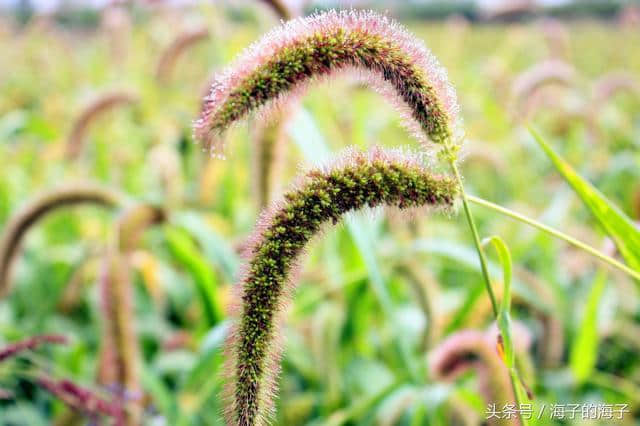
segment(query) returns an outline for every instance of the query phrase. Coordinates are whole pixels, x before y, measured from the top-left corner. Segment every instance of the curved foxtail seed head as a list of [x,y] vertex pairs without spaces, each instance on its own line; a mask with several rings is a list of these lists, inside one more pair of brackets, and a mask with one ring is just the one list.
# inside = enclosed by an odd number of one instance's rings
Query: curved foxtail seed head
[[225,393],[229,400],[228,421],[230,425],[251,426],[264,424],[271,410],[276,378],[279,369],[278,324],[293,287],[293,275],[307,242],[319,233],[324,224],[338,222],[345,213],[369,207],[384,206],[406,209],[430,206],[444,208],[451,207],[458,193],[458,187],[452,178],[432,174],[417,158],[401,151],[390,151],[375,148],[365,153],[352,150],[341,156],[332,166],[314,170],[305,174],[296,187],[285,194],[281,202],[262,215],[247,251],[248,262],[241,286],[235,286],[243,292],[235,298],[241,305],[236,309],[237,321],[228,344],[227,371],[230,375]]
[[513,98],[517,103],[526,100],[530,95],[541,87],[548,84],[555,83],[568,86],[571,85],[576,75],[575,69],[569,64],[563,61],[557,60],[548,60],[537,63],[517,76],[512,85],[512,94]]
[[38,335],[16,342],[11,343],[5,347],[0,349],[0,362],[4,361],[7,359],[15,356],[26,350],[32,350],[44,344],[67,344],[68,342],[67,338],[62,335]]
[[125,91],[114,91],[100,95],[83,108],[81,112],[74,122],[67,141],[67,158],[73,159],[78,157],[82,151],[84,144],[86,134],[92,122],[103,113],[116,107],[131,104],[138,102],[138,96],[133,93]]
[[407,126],[423,142],[430,140],[436,143],[457,143],[461,138],[461,121],[455,91],[448,80],[446,71],[419,40],[389,18],[370,11],[332,11],[290,21],[273,30],[245,51],[238,60],[216,78],[204,103],[200,117],[194,124],[195,139],[205,142],[214,154],[222,156],[221,133],[251,112],[260,110],[267,106],[276,106],[291,95],[298,94],[310,83],[342,71],[354,69],[366,77],[372,86],[387,95],[403,114]]
[[37,196],[12,216],[4,227],[0,242],[0,297],[4,296],[9,289],[11,269],[23,238],[28,230],[43,217],[59,208],[77,204],[95,204],[110,208],[116,207],[122,200],[122,195],[114,191],[99,185],[80,183],[56,188]]
[[598,78],[593,84],[593,103],[595,107],[601,108],[605,102],[619,92],[630,93],[640,98],[640,83],[634,75],[625,71],[611,71]]
[[197,29],[189,30],[178,35],[161,54],[156,67],[155,75],[158,82],[163,83],[168,82],[170,78],[175,65],[179,57],[187,50],[210,37],[210,31],[206,28],[199,28]]
[[[497,330],[491,329],[486,332],[468,329],[455,332],[449,336],[437,347],[430,353],[429,360],[430,370],[435,380],[452,381],[471,368],[477,371],[480,390],[487,404],[496,404],[496,407],[501,407],[514,401],[510,380],[506,367],[500,358],[497,351]],[[516,352],[527,350],[532,338],[524,326],[518,326],[513,329]],[[513,425],[513,420],[496,418],[491,418],[488,423],[492,425]]]

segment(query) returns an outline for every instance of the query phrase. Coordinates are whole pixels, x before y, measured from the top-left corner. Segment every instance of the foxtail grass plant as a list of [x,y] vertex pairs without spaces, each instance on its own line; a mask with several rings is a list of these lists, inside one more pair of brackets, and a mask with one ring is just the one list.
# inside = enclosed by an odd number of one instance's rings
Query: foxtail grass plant
[[83,108],[78,116],[73,123],[67,141],[67,147],[66,156],[70,159],[76,159],[81,153],[85,143],[86,135],[92,123],[96,121],[103,113],[121,106],[133,104],[138,102],[138,95],[127,91],[117,90],[104,93],[98,96]]
[[242,305],[237,308],[238,318],[230,337],[227,370],[230,375],[225,394],[229,401],[227,416],[229,424],[246,426],[264,424],[270,413],[279,369],[279,330],[283,308],[288,302],[295,283],[295,274],[306,244],[321,231],[324,224],[339,222],[344,214],[367,207],[388,206],[404,210],[423,207],[450,209],[459,193],[456,182],[449,177],[434,175],[417,159],[403,151],[386,151],[376,148],[366,153],[350,151],[343,155],[331,166],[307,172],[297,185],[285,194],[282,200],[262,215],[246,254],[248,261],[237,300]]
[[49,190],[35,197],[11,217],[4,228],[0,241],[0,296],[6,295],[10,288],[11,270],[25,235],[37,222],[48,214],[60,208],[84,204],[92,204],[109,208],[115,208],[123,201],[123,197],[120,193],[96,184],[79,183],[77,184],[70,184]]
[[[563,233],[504,208],[465,193],[457,163],[458,151],[463,139],[462,126],[455,91],[448,80],[446,72],[422,43],[393,21],[372,12],[355,11],[329,12],[292,20],[273,30],[245,51],[235,62],[215,77],[209,94],[204,100],[199,118],[194,122],[194,137],[205,145],[213,156],[224,157],[224,132],[250,114],[257,114],[259,120],[263,120],[283,105],[300,96],[309,85],[320,80],[327,80],[344,71],[355,71],[365,78],[369,85],[388,97],[401,113],[405,125],[421,143],[423,157],[437,154],[451,166],[454,179],[446,181],[450,191],[446,201],[451,202],[456,194],[460,196],[480,262],[483,281],[490,299],[494,316],[498,317],[498,310],[489,275],[486,259],[469,205],[470,200],[545,231],[585,250],[632,275],[638,273]],[[325,198],[305,199],[304,191],[288,193],[280,212],[273,210],[261,219],[244,283],[244,305],[233,346],[230,369],[232,373],[228,393],[231,400],[229,422],[243,426],[261,424],[269,410],[275,372],[273,334],[276,308],[282,301],[280,292],[288,278],[288,271],[299,250],[314,232],[307,225],[316,226],[325,219],[338,220],[339,213],[359,207],[347,198]],[[514,88],[515,97],[521,97],[550,81],[572,82],[573,70],[561,61],[541,65],[521,76]],[[297,209],[306,214],[333,213],[331,217],[304,218],[304,224],[291,223],[297,219]],[[318,189],[327,192],[331,189],[322,185],[322,173],[316,173]],[[401,207],[407,200],[403,194],[391,202]],[[379,187],[374,185],[366,189],[373,195]],[[280,220],[295,228],[277,225]],[[385,204],[386,197],[373,203]],[[395,195],[389,191],[384,197]],[[368,185],[369,180],[359,179]]]
[[165,84],[170,81],[174,69],[179,57],[191,48],[206,40],[210,37],[210,31],[206,28],[198,28],[185,31],[177,36],[162,52],[156,66],[155,74],[156,80],[160,83]]

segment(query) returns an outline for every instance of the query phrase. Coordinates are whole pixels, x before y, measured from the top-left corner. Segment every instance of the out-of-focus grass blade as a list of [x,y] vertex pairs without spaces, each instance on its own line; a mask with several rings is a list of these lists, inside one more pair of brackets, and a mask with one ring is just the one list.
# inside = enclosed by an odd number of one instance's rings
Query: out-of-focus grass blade
[[577,173],[565,160],[558,155],[544,139],[534,129],[530,128],[530,132],[558,170],[586,205],[615,243],[626,262],[633,268],[640,271],[640,232],[636,228],[631,220],[625,214],[594,187]]
[[223,236],[219,234],[206,223],[201,216],[193,212],[185,212],[172,215],[172,222],[188,231],[200,245],[208,259],[214,262],[224,273],[229,280],[235,280],[239,262],[238,257],[228,242]]
[[175,399],[173,396],[172,392],[165,384],[145,363],[141,363],[141,380],[143,389],[149,394],[153,402],[154,407],[164,416],[168,424],[173,424],[178,415],[178,410]]
[[196,285],[202,304],[208,327],[215,325],[222,320],[223,316],[222,304],[217,291],[217,280],[215,275],[189,236],[185,233],[177,228],[171,227],[167,227],[165,233],[167,243],[169,250],[174,258],[190,273]]
[[[375,251],[371,248],[375,247],[374,232],[371,224],[367,224],[355,217],[348,217],[346,221],[347,227],[367,267],[370,282],[384,312],[390,320],[395,321],[392,301],[381,272]],[[289,134],[302,152],[306,160],[314,164],[325,160],[330,157],[330,151],[328,146],[312,117],[305,109],[301,108],[296,116],[294,124],[289,127]],[[408,342],[400,335],[398,339],[399,350],[405,364],[412,377],[417,378],[417,367],[409,353]]]
[[180,400],[184,415],[190,417],[200,412],[202,408],[207,402],[220,388],[223,377],[220,370],[223,360],[223,344],[228,332],[230,323],[228,321],[224,321],[211,329],[203,339],[197,362],[189,372],[181,388],[180,396]]
[[[480,266],[476,252],[468,247],[455,242],[441,239],[430,239],[425,238],[415,240],[412,246],[412,251],[441,256],[453,260],[461,265],[478,272],[480,271]],[[478,280],[477,284],[468,292],[465,300],[460,308],[456,310],[454,317],[448,324],[445,332],[448,333],[457,329],[465,322],[475,303],[483,294],[485,289],[482,281]],[[528,302],[545,312],[549,312],[553,307],[545,304],[524,284],[516,278],[513,282],[514,290]],[[500,267],[493,262],[489,261],[488,268],[491,275],[496,275],[500,273]]]
[[577,335],[572,342],[570,354],[570,367],[575,377],[578,384],[581,384],[591,377],[596,364],[598,351],[598,310],[606,284],[606,274],[603,270],[599,270],[594,280],[584,312],[582,320],[577,331]]
[[[508,247],[504,241],[498,236],[492,236],[485,239],[482,244],[484,246],[491,244],[496,250],[503,272],[503,295],[498,312],[497,323],[500,333],[500,337],[497,343],[499,352],[510,374],[513,389],[517,396],[517,400],[521,404],[530,403],[527,393],[524,389],[524,385],[516,368],[515,357],[515,351],[512,338],[510,313],[511,303],[512,258]],[[532,423],[526,416],[520,415],[520,420],[523,426],[527,426]]]

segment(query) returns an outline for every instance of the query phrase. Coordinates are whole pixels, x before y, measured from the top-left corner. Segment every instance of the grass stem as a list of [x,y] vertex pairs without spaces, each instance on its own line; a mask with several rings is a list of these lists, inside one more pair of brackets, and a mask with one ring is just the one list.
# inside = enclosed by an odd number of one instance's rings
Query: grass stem
[[534,227],[577,247],[616,268],[624,272],[636,280],[640,280],[640,272],[630,268],[617,260],[582,242],[556,229],[528,217],[483,199],[472,195],[466,195],[467,200],[474,203],[485,207],[507,216],[511,218]]

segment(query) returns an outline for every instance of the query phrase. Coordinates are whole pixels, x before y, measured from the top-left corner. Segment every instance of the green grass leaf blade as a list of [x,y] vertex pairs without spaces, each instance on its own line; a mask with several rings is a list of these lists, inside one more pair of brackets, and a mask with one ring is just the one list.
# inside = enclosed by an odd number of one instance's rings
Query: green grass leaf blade
[[592,285],[581,323],[578,328],[577,335],[573,341],[571,347],[569,364],[578,384],[582,384],[590,378],[595,368],[598,351],[598,310],[606,284],[606,274],[601,270],[599,270]]
[[503,294],[498,314],[497,323],[501,335],[503,340],[504,357],[505,363],[508,368],[513,368],[515,360],[511,330],[510,312],[511,302],[512,259],[510,252],[505,242],[498,236],[491,236],[482,241],[482,245],[485,246],[491,244],[495,249],[498,255],[499,263],[501,264],[503,272]]
[[550,159],[556,168],[575,191],[598,221],[602,227],[615,243],[626,262],[634,269],[640,271],[640,233],[629,218],[622,211],[575,171],[560,155],[555,152],[547,141],[533,129],[530,129],[531,134]]
[[185,233],[177,228],[167,227],[165,234],[166,239],[169,250],[176,261],[186,269],[192,277],[197,288],[198,293],[201,300],[208,327],[215,325],[222,320],[223,314],[222,303],[218,295],[217,286],[217,279],[214,273],[189,236]]

